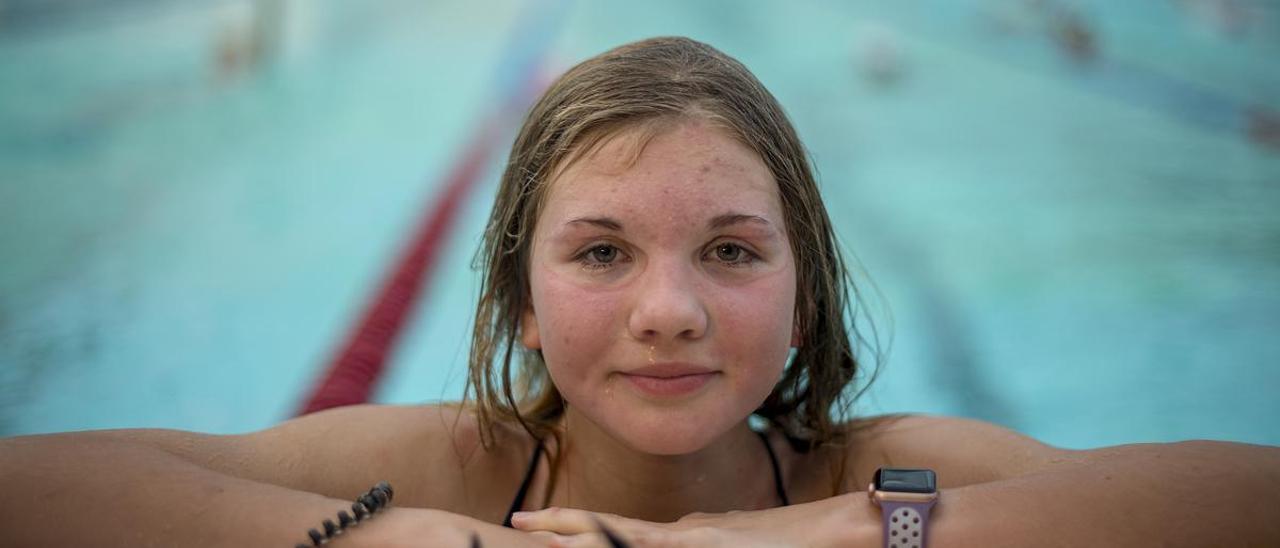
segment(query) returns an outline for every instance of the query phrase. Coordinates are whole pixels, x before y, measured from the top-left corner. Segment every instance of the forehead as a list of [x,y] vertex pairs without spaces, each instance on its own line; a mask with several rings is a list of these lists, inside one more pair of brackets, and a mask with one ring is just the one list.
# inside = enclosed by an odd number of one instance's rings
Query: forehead
[[678,212],[690,213],[705,210],[708,216],[724,213],[716,209],[749,209],[748,213],[769,217],[781,226],[782,214],[777,183],[759,155],[713,123],[700,119],[685,119],[660,126],[628,128],[607,136],[572,160],[552,179],[544,201],[543,215],[570,215],[590,212],[582,210],[604,207],[639,212],[659,208],[673,215]]

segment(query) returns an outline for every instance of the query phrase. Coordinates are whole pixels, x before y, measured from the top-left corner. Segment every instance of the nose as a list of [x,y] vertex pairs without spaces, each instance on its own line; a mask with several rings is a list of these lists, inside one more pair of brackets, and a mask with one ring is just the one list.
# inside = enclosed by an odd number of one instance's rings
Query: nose
[[697,274],[693,266],[675,260],[650,262],[636,282],[635,304],[628,319],[628,328],[632,337],[645,343],[664,343],[679,340],[697,340],[705,334],[708,323],[708,315],[697,289]]

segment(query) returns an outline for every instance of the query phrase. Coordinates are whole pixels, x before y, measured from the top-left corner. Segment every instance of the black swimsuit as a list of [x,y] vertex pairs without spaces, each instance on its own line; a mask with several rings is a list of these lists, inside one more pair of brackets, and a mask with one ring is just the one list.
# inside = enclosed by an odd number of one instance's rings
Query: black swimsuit
[[[512,515],[523,507],[526,496],[536,470],[542,446],[538,443],[533,452],[525,476],[503,521],[503,526],[512,527]],[[775,488],[782,506],[789,506],[789,500],[786,494],[778,461],[776,456],[768,441],[766,434],[757,432],[768,453],[773,472]]]

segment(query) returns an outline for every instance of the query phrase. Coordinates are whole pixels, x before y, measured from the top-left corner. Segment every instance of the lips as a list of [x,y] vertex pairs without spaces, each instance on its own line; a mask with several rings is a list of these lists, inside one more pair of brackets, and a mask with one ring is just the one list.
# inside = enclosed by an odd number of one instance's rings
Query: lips
[[674,363],[667,363],[653,364],[623,372],[623,374],[649,377],[664,378],[714,373],[713,369],[688,364]]
[[656,397],[667,397],[685,395],[696,391],[704,386],[719,373],[715,370],[694,365],[677,363],[666,363],[662,364],[654,364],[620,373],[628,384],[643,394]]

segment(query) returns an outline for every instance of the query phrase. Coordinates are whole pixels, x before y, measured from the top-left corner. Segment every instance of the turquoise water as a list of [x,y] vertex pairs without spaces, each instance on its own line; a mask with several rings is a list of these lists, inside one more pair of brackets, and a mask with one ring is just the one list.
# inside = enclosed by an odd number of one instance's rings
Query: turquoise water
[[[908,3],[551,3],[287,2],[263,53],[254,57],[254,6],[245,2],[145,4],[76,16],[0,17],[0,435],[137,425],[231,432],[262,428],[289,416],[345,335],[475,131],[511,91],[514,60],[542,47],[557,70],[618,43],[659,34],[684,34],[709,42],[745,62],[782,101],[811,151],[838,231],[883,294],[870,306],[892,350],[859,412],[918,411],[981,417],[1069,447],[1200,437],[1280,444],[1280,371],[1280,148],[1249,137],[1250,112],[1280,112],[1280,10],[1258,1],[1244,24],[1213,15],[1212,2],[1061,2],[1039,11],[1023,1]],[[464,212],[377,395],[378,402],[418,402],[461,395],[468,328],[477,288],[470,264],[505,150],[498,150]],[[1086,26],[1096,57],[1074,56],[1057,41],[1076,20]]]

